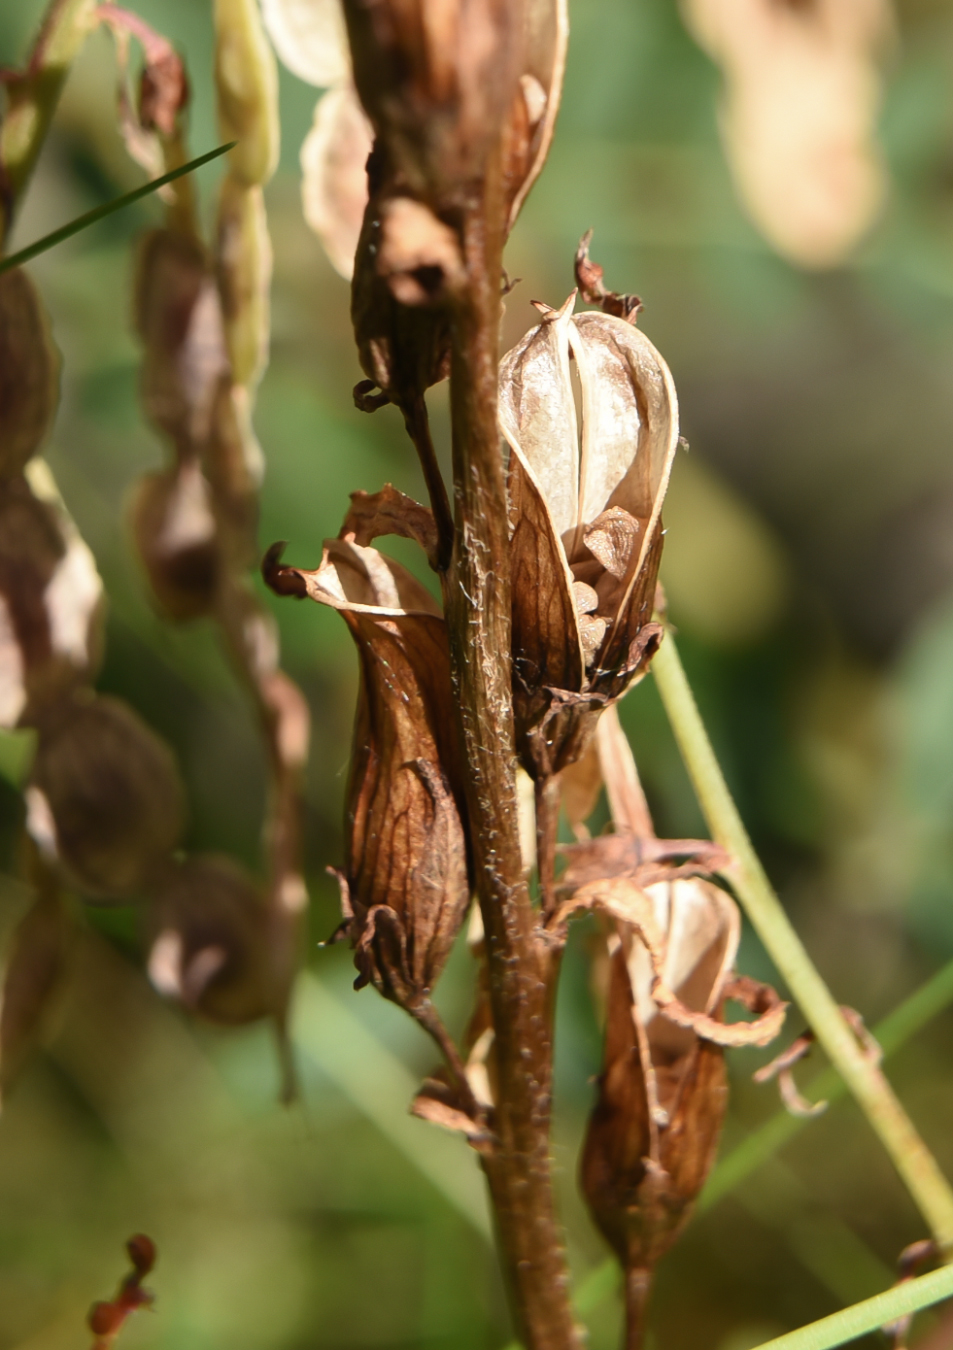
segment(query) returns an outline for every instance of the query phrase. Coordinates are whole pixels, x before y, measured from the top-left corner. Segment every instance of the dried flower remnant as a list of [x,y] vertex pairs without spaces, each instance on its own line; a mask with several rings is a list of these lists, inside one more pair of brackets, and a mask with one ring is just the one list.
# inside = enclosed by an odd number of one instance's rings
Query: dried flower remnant
[[874,221],[886,194],[886,170],[875,136],[881,88],[878,58],[893,32],[891,0],[815,0],[807,5],[796,0],[684,0],[685,19],[701,45],[722,66],[725,82],[721,121],[723,139],[739,193],[753,220],[778,252],[801,266],[823,268],[841,263]]
[[[648,339],[627,321],[607,313],[573,313],[575,292],[559,311],[547,309],[542,320],[501,361],[499,423],[510,450],[508,483],[513,584],[513,678],[518,750],[525,768],[538,778],[557,772],[583,752],[595,711],[623,693],[643,670],[662,633],[651,621],[661,546],[661,508],[678,439],[677,397],[667,365]],[[578,431],[572,367],[578,371],[583,423]]]
[[88,1316],[87,1323],[95,1338],[92,1350],[109,1350],[129,1315],[142,1308],[151,1306],[154,1300],[152,1293],[143,1287],[142,1282],[155,1266],[157,1255],[155,1245],[150,1238],[143,1234],[137,1234],[127,1242],[126,1249],[133,1269],[122,1281],[114,1298],[108,1302],[99,1302],[93,1305]]
[[346,811],[347,858],[340,876],[345,933],[355,945],[359,985],[372,982],[383,994],[420,1017],[429,1015],[429,996],[470,903],[466,845],[452,732],[452,706],[446,628],[435,600],[407,571],[375,550],[341,539],[326,541],[322,565],[313,572],[281,565],[279,545],[270,551],[263,568],[266,581],[278,594],[306,595],[341,612],[359,651],[361,674]]

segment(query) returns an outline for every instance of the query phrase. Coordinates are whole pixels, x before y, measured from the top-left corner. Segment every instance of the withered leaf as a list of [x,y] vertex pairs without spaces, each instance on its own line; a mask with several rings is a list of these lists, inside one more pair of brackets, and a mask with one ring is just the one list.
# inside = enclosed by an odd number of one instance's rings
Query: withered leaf
[[92,898],[122,899],[140,894],[156,880],[179,840],[184,821],[183,792],[171,752],[128,706],[114,698],[77,695],[40,724],[37,752],[27,793],[27,828],[46,857],[61,868],[66,879]]
[[58,400],[59,358],[53,342],[49,322],[33,282],[22,269],[13,268],[0,275],[0,479],[17,475],[41,446],[53,422]]
[[358,491],[351,494],[351,506],[340,531],[340,537],[364,547],[372,543],[375,538],[388,534],[413,539],[425,552],[431,565],[435,566],[437,558],[437,533],[432,512],[387,483],[382,490],[374,494]]

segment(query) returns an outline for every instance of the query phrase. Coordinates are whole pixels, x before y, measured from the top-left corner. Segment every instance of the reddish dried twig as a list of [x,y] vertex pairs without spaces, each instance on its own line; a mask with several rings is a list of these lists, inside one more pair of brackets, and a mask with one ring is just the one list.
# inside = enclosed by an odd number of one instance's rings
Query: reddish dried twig
[[93,1350],[107,1350],[114,1342],[126,1320],[133,1312],[152,1305],[155,1296],[142,1286],[142,1281],[154,1267],[157,1256],[155,1245],[150,1238],[143,1234],[136,1234],[125,1245],[133,1269],[120,1283],[116,1296],[110,1301],[96,1302],[90,1310],[87,1321],[90,1329],[94,1334]]

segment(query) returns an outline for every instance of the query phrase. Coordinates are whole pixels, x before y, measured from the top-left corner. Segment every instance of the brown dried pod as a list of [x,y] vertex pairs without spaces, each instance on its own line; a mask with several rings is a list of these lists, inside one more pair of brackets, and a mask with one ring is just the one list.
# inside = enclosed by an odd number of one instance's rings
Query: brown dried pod
[[[724,999],[734,992],[730,977],[740,933],[740,918],[734,902],[719,888],[699,880],[678,880],[648,888],[637,925],[622,924],[612,942],[611,969],[604,1066],[581,1160],[581,1187],[597,1225],[618,1255],[626,1274],[628,1346],[639,1346],[650,1271],[678,1237],[714,1161],[728,1094],[721,1046],[733,1032],[732,1043],[764,1043],[764,1035],[777,1034],[777,1017],[759,1022],[724,1026],[721,1021]],[[678,1025],[658,996],[662,985],[672,991],[685,1018]]]
[[52,424],[58,402],[59,360],[43,305],[30,277],[18,267],[0,274],[0,479],[19,474],[32,456],[38,451]]
[[276,1001],[269,958],[270,916],[263,896],[249,877],[228,858],[209,856],[191,858],[171,871],[154,896],[148,912],[149,939],[148,970],[151,982],[160,993],[214,1022],[227,1025],[246,1024],[276,1011]]
[[[667,364],[643,333],[616,315],[588,312],[573,316],[574,293],[560,311],[551,310],[501,361],[499,423],[510,450],[508,482],[513,585],[513,679],[518,751],[525,768],[536,777],[558,771],[582,753],[597,709],[621,695],[643,671],[662,634],[651,621],[661,547],[661,508],[678,440],[677,396]],[[582,425],[578,428],[573,383],[574,365],[581,390]]]
[[376,551],[341,539],[326,542],[322,566],[311,572],[281,566],[275,549],[265,561],[265,578],[278,593],[305,595],[337,609],[348,624],[358,649],[361,675],[346,811],[347,860],[340,878],[346,932],[357,948],[358,985],[371,981],[386,996],[415,1012],[426,1000],[445,961],[469,904],[467,857],[454,737],[447,634],[437,603],[408,572]]
[[158,229],[147,234],[140,245],[135,290],[136,324],[145,349],[141,378],[143,406],[153,423],[170,437],[180,454],[198,453],[211,435],[220,386],[229,376],[219,294],[202,244],[193,237],[176,230]]
[[92,555],[59,500],[51,475],[43,462],[35,459],[25,475],[0,480],[0,726],[7,728],[34,723],[44,709],[94,674],[100,656],[103,601],[102,586]]
[[131,503],[130,516],[135,543],[146,570],[158,608],[170,619],[182,621],[210,614],[214,607],[220,568],[215,519],[211,505],[209,487],[195,458],[186,458],[168,470],[146,475],[140,480]]
[[157,881],[178,843],[184,822],[183,792],[171,751],[129,707],[112,697],[77,696],[53,712],[40,726],[37,752],[27,793],[27,828],[45,856],[58,864],[68,882],[92,898],[121,899],[140,894]]

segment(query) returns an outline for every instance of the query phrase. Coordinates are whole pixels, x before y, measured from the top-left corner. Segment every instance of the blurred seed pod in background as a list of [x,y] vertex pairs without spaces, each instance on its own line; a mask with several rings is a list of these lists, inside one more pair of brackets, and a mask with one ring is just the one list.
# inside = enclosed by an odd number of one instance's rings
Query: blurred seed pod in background
[[253,881],[233,862],[217,855],[190,858],[169,872],[148,909],[148,969],[151,982],[160,993],[181,1003],[185,1008],[218,1023],[237,1026],[276,1012],[276,993],[270,971],[269,914],[263,898]]
[[212,510],[209,487],[198,462],[189,457],[172,468],[143,476],[137,485],[130,506],[130,520],[136,548],[145,567],[158,608],[170,619],[182,621],[210,614],[214,608],[219,572],[219,552],[216,540],[216,522]]
[[18,267],[0,275],[0,459],[0,479],[19,474],[42,444],[51,426],[57,408],[60,363],[44,308],[29,276]]
[[171,751],[131,709],[116,699],[83,694],[56,709],[39,726],[38,749],[27,790],[27,828],[47,859],[59,866],[66,881],[91,898],[122,899],[142,894],[156,882],[179,842],[184,823],[184,795]]
[[42,461],[34,460],[27,473],[0,480],[0,727],[32,724],[52,704],[78,684],[93,678],[99,662],[102,643],[103,588],[93,558],[59,499],[52,477]]

